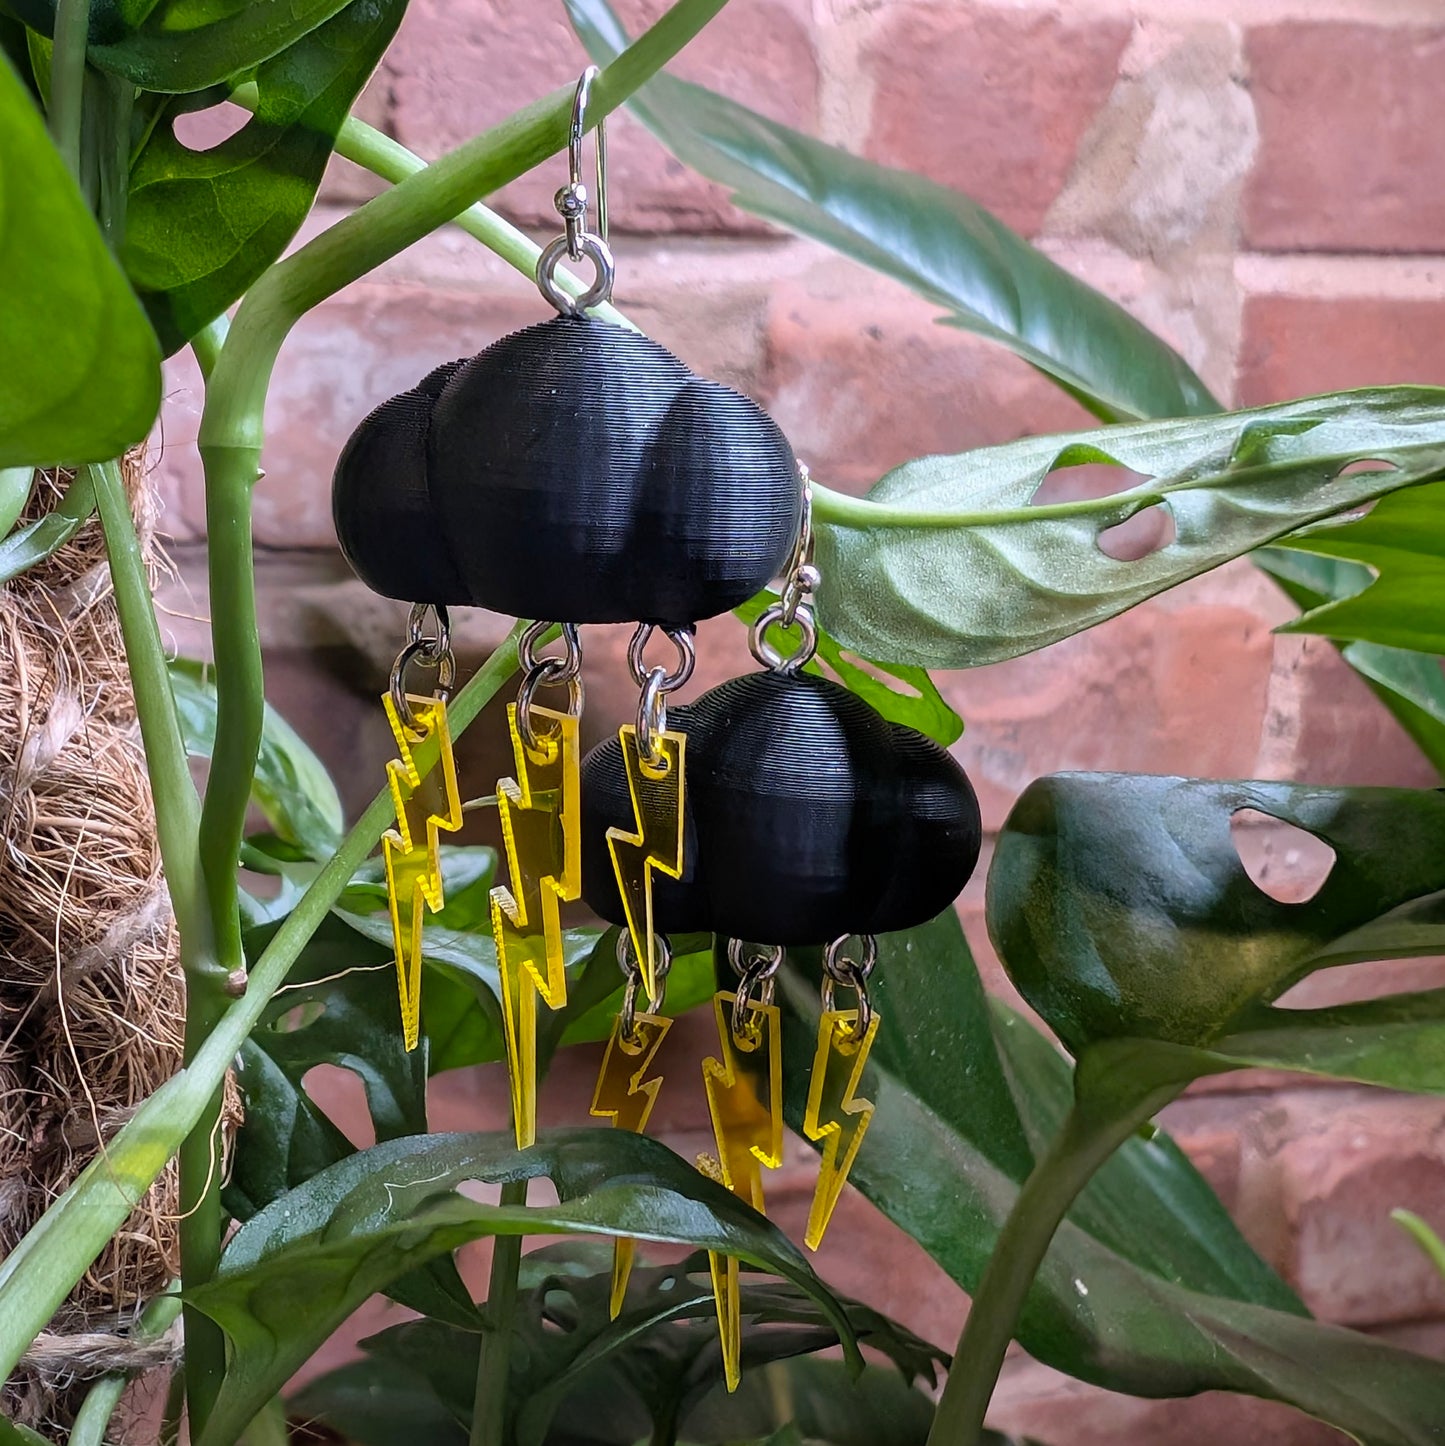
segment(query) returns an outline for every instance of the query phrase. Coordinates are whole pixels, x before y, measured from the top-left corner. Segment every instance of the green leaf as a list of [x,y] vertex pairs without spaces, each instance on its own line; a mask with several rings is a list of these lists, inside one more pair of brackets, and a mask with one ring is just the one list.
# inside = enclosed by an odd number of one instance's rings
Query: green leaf
[[[1028,653],[1111,618],[1143,600],[1308,524],[1445,472],[1445,390],[1390,388],[1332,395],[1210,418],[1150,423],[1020,441],[957,456],[921,458],[889,473],[863,501],[814,487],[821,619],[841,645],[861,654],[932,667],[968,667]],[[1035,505],[1034,493],[1054,469],[1100,462],[1117,464],[1150,479],[1106,497]],[[1101,551],[1101,534],[1155,505],[1169,512],[1175,536],[1144,557],[1126,562]],[[1391,464],[1382,471],[1345,471],[1362,458]]]
[[336,0],[308,4],[251,4],[242,13],[285,9],[327,20],[256,71],[254,113],[241,129],[208,151],[195,152],[175,137],[173,122],[182,107],[172,107],[161,119],[133,168],[123,259],[131,281],[142,298],[168,352],[176,350],[234,302],[286,248],[310,209],[340,126],[394,34],[407,0],[355,0],[330,19]]
[[30,499],[35,468],[29,466],[0,469],[0,538],[7,538]]
[[[816,660],[806,663],[803,670],[822,677],[830,673],[836,680],[870,704],[883,718],[915,729],[946,747],[956,741],[964,731],[964,722],[941,695],[926,670],[914,666],[857,659],[845,652],[823,627],[817,625],[817,653],[827,670]],[[750,628],[778,596],[766,591],[734,610],[735,615]],[[879,673],[903,686],[897,688],[879,677]]]
[[[1342,657],[1356,670],[1407,731],[1438,771],[1445,777],[1445,669],[1439,656],[1366,642],[1338,643]],[[1363,564],[1305,553],[1291,548],[1270,547],[1253,554],[1254,563],[1274,578],[1302,612],[1318,608],[1331,601],[1352,597],[1369,585],[1372,575]]]
[[[1133,1138],[1105,1164],[1074,1206],[1036,1279],[1017,1334],[1022,1347],[1042,1362],[1107,1388],[1156,1398],[1223,1388],[1285,1401],[1378,1445],[1433,1443],[1445,1410],[1445,1367],[1367,1337],[1310,1321],[1289,1291],[1249,1249],[1215,1197],[1164,1134]],[[1000,1226],[1033,1166],[1034,1142],[1052,1138],[1072,1099],[1069,1064],[1022,1018],[1000,1007],[996,1019],[997,1048],[987,1034],[988,1006],[956,926],[940,920],[925,933],[882,940],[873,989],[882,1024],[863,1092],[877,1107],[852,1175],[853,1183],[967,1290],[975,1292]],[[786,976],[789,1123],[800,1116],[817,1008],[815,988]],[[1000,1089],[1010,1093],[1006,1110],[997,1103]]]
[[[1436,952],[1445,946],[1445,927],[1435,895],[1445,888],[1445,793],[1404,789],[1334,788],[1255,782],[1222,782],[1110,774],[1065,774],[1035,781],[1024,793],[1005,822],[988,878],[989,929],[1011,978],[1025,998],[1076,1055],[1094,1041],[1123,1038],[1205,1048],[1246,1030],[1309,1020],[1309,1013],[1266,1009],[1280,994],[1313,970],[1359,960]],[[1280,903],[1251,882],[1233,841],[1230,818],[1248,808],[1304,830],[1329,845],[1337,856],[1328,877],[1307,904]]]
[[[318,756],[268,703],[265,708],[261,745],[252,790],[253,799],[283,840],[305,849],[314,859],[325,860],[338,848],[344,829],[344,815],[335,784]],[[216,722],[216,692],[209,665],[179,658],[170,665],[171,681],[188,753],[195,758],[209,760],[214,749]]]
[[[501,1234],[621,1234],[724,1251],[791,1281],[818,1302],[826,1318],[857,1360],[846,1315],[787,1237],[715,1182],[701,1175],[656,1141],[621,1130],[581,1129],[548,1132],[528,1151],[516,1151],[509,1135],[440,1135],[388,1142],[344,1160],[282,1198],[241,1227],[226,1249],[217,1279],[187,1297],[222,1326],[235,1347],[230,1370],[200,1446],[228,1442],[327,1336],[370,1294],[470,1240]],[[449,1193],[470,1179],[492,1184],[546,1176],[556,1186],[558,1204],[531,1208],[480,1204]]]
[[1376,577],[1353,596],[1327,603],[1280,630],[1287,632],[1316,634],[1433,654],[1445,654],[1445,485],[1436,484],[1382,498],[1366,516],[1344,524],[1320,527],[1285,540],[1284,546],[1365,565]]
[[[140,88],[151,92],[176,93],[200,91],[258,66],[301,40],[355,0],[172,0],[92,0],[88,61],[93,65],[124,77]],[[48,36],[53,34],[56,0],[12,0],[14,9],[30,26]]]
[[51,557],[74,536],[95,510],[95,496],[92,481],[87,471],[82,471],[73,478],[62,500],[46,515],[18,529],[0,541],[0,584],[8,582]]
[[[969,198],[919,176],[873,164],[781,125],[698,86],[659,75],[628,103],[647,128],[685,164],[729,188],[738,206],[813,239],[900,281],[950,313],[945,320],[1004,345],[1058,383],[1104,421],[1211,413],[1219,406],[1183,359],[1114,302],[1070,275]],[[566,0],[573,25],[594,59],[604,63],[628,44],[626,32],[605,0]]]
[[0,331],[8,357],[0,372],[0,467],[95,462],[111,459],[147,436],[160,405],[160,355],[154,334],[108,250],[80,192],[50,140],[32,98],[7,60],[0,56],[0,133],[6,137],[0,165]]
[[1394,1209],[1390,1215],[1417,1243],[1439,1273],[1445,1278],[1445,1244],[1426,1222],[1412,1212],[1402,1209]]

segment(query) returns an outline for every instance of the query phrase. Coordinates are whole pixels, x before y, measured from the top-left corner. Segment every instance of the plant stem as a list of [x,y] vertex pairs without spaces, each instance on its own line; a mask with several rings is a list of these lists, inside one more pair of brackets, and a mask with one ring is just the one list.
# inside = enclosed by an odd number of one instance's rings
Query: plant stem
[[[198,867],[199,804],[190,773],[145,565],[119,466],[109,461],[88,469],[103,527],[154,802],[163,865],[177,923],[186,988],[185,1061],[190,1062],[227,1006],[226,969],[215,953],[212,921]],[[219,1257],[223,1222],[219,1196],[220,1168],[218,1131],[222,1092],[218,1083],[196,1126],[181,1147],[180,1178],[182,1281],[189,1288],[211,1278]],[[204,1416],[225,1372],[225,1337],[207,1316],[185,1309],[186,1368],[192,1417]]]
[[84,85],[91,0],[57,0],[53,35],[49,121],[51,135],[63,159],[78,183],[81,179],[81,143]]
[[[68,1446],[104,1446],[106,1429],[129,1379],[122,1371],[101,1378],[90,1388],[72,1427]],[[130,1336],[133,1341],[148,1341],[158,1339],[168,1331],[181,1311],[180,1297],[175,1294],[166,1294],[155,1298],[147,1304]]]
[[1029,1292],[1053,1238],[1071,1205],[1101,1165],[1147,1120],[1178,1093],[1180,1086],[1173,1085],[1150,1092],[1120,1111],[1091,1110],[1076,1102],[1060,1131],[1023,1186],[1001,1230],[971,1306],[927,1440],[927,1446],[980,1446],[988,1404]]
[[[246,995],[230,1004],[196,1057],[141,1104],[124,1127],[110,1140],[106,1155],[93,1161],[0,1263],[0,1380],[9,1376],[26,1349],[199,1120],[235,1056],[304,947],[395,817],[389,788],[380,791],[334,856],[319,872],[253,966]],[[460,736],[516,669],[517,625],[448,707],[453,736]]]
[[[523,1236],[517,1235],[495,1236],[469,1440],[471,1446],[505,1446],[507,1421],[508,1383]],[[526,1206],[528,1183],[525,1179],[502,1184],[499,1203],[503,1206]]]

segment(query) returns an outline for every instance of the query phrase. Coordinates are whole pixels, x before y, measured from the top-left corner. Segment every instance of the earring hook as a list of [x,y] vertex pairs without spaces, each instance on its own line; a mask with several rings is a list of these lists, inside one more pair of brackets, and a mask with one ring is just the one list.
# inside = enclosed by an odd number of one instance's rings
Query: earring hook
[[[606,119],[600,119],[595,128],[595,181],[598,228],[595,233],[586,227],[590,195],[583,179],[583,139],[586,129],[586,115],[592,84],[601,71],[593,64],[580,75],[574,94],[568,141],[569,182],[555,194],[554,204],[563,221],[565,234],[549,244],[538,259],[537,282],[545,298],[564,315],[579,316],[591,307],[610,298],[616,266],[607,243],[608,232]],[[555,276],[563,253],[574,262],[590,259],[597,274],[593,283],[581,296],[573,297],[559,285]]]

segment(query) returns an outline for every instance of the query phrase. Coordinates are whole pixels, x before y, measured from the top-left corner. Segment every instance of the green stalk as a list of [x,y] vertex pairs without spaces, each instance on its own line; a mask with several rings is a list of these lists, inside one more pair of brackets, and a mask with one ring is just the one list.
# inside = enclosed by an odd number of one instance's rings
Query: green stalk
[[[519,1235],[495,1236],[469,1440],[471,1446],[506,1446],[508,1384],[523,1237]],[[501,1186],[500,1202],[501,1206],[526,1206],[528,1181],[508,1181]]]
[[[197,867],[199,804],[190,773],[144,561],[118,464],[111,462],[88,468],[103,526],[154,801],[163,864],[177,922],[187,993],[185,1059],[189,1064],[226,1006],[226,968],[217,958],[204,886]],[[223,1222],[219,1196],[220,1163],[217,1130],[222,1105],[219,1084],[181,1149],[180,1178],[182,1282],[188,1287],[210,1280],[219,1259]],[[225,1365],[225,1337],[207,1316],[185,1309],[186,1371],[193,1413],[199,1404],[203,1416],[219,1387]]]
[[[128,1380],[125,1372],[118,1372],[101,1378],[90,1388],[72,1427],[68,1446],[105,1446],[105,1433]],[[145,1308],[130,1336],[133,1341],[150,1341],[164,1336],[180,1313],[181,1303],[178,1295],[166,1294],[153,1299]]]
[[1169,1084],[1115,1109],[1094,1110],[1076,1101],[1060,1131],[1023,1186],[1001,1230],[970,1309],[927,1441],[927,1446],[980,1446],[988,1406],[1029,1292],[1053,1238],[1073,1202],[1102,1164],[1183,1087]]
[[[235,1056],[312,935],[395,818],[389,789],[380,791],[334,856],[320,871],[253,966],[246,995],[232,1003],[193,1060],[139,1106],[131,1119],[110,1141],[105,1155],[93,1161],[0,1264],[0,1380],[9,1376],[26,1349],[199,1120]],[[515,648],[522,631],[519,623],[448,707],[453,736],[459,737],[515,670]]]
[[91,0],[58,0],[53,35],[50,93],[49,125],[54,144],[78,183],[81,179],[81,144],[84,86]]

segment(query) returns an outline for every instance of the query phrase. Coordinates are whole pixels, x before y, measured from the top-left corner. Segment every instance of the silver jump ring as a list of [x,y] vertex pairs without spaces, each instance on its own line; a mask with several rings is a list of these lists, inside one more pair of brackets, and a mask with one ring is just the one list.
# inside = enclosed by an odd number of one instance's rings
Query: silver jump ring
[[[783,603],[779,600],[770,605],[754,622],[749,634],[749,645],[754,657],[772,672],[787,675],[797,674],[816,654],[818,637],[816,625],[811,607],[800,601],[795,604],[792,622],[786,621]],[[788,631],[795,627],[800,633],[799,647],[789,655],[783,655],[767,637],[768,630],[776,625]]]
[[829,943],[824,951],[821,1002],[825,1013],[836,1010],[835,991],[837,986],[852,988],[856,998],[857,1019],[850,1032],[859,1036],[865,1035],[873,1019],[873,1009],[867,986],[868,980],[877,962],[877,941],[873,935],[858,935],[862,957],[856,960],[843,952],[851,937],[845,935]]
[[[429,603],[414,603],[409,611],[407,627],[408,644],[426,643],[430,649],[430,656],[434,657],[451,651],[451,635],[449,615],[446,605]],[[428,615],[434,619],[436,630],[434,634],[427,634]]]
[[[618,937],[616,949],[618,963],[625,980],[623,1002],[619,1014],[619,1037],[625,1045],[637,1046],[638,1042],[635,1025],[637,997],[643,982],[642,970],[632,947],[630,931],[623,928]],[[661,1013],[665,1005],[666,982],[673,958],[670,941],[666,935],[658,933],[653,936],[653,946],[655,953],[655,975],[658,991],[657,998],[649,1005],[650,1013]]]
[[640,695],[635,729],[640,760],[655,769],[665,762],[666,756],[660,749],[658,741],[667,728],[666,676],[660,666],[653,669],[644,681]]
[[420,731],[422,726],[411,708],[406,683],[406,671],[414,663],[435,671],[436,678],[432,693],[439,700],[445,702],[450,698],[456,675],[455,660],[450,648],[440,648],[438,639],[422,637],[408,643],[400,652],[392,668],[389,683],[389,693],[395,712],[406,728],[414,732]]
[[[677,691],[691,679],[695,667],[696,655],[695,635],[691,627],[665,626],[660,630],[672,642],[678,653],[678,664],[672,673],[663,675],[660,687],[665,692]],[[628,663],[634,682],[642,688],[653,674],[662,671],[658,668],[648,669],[644,659],[645,650],[659,626],[652,623],[641,623],[635,631],[628,646]]]
[[[756,1011],[772,1005],[776,984],[775,977],[783,961],[784,951],[781,945],[755,945],[731,938],[728,942],[728,960],[740,980],[735,990],[730,1023],[735,1043],[744,1048],[756,1047],[758,1026],[752,1016]],[[750,960],[745,953],[746,949],[755,951]]]
[[557,278],[557,271],[563,257],[571,253],[567,235],[560,236],[549,243],[537,260],[536,281],[545,299],[563,315],[580,316],[588,310],[609,300],[612,293],[616,271],[615,260],[609,246],[601,237],[586,231],[577,238],[578,259],[590,259],[596,272],[592,284],[576,298],[560,287]]
[[558,624],[565,651],[560,657],[540,655],[537,649],[545,635],[555,625],[546,621],[535,621],[525,629],[518,643],[519,664],[524,671],[532,671],[545,662],[551,661],[559,665],[562,671],[550,674],[552,680],[559,683],[580,675],[583,658],[580,631],[575,623]]

